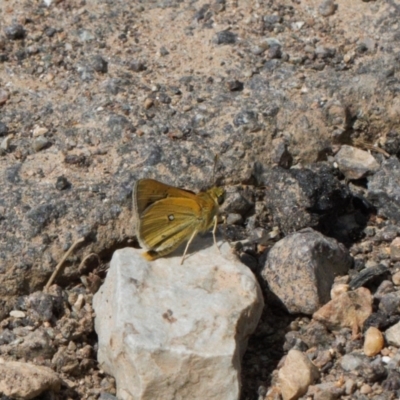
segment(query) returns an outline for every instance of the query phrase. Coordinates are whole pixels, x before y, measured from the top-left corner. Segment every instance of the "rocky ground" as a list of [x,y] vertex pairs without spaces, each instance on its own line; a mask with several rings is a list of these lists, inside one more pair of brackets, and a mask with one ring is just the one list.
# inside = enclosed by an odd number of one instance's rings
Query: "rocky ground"
[[[139,177],[150,177],[195,190],[211,183],[215,154],[219,156],[215,180],[227,189],[228,226],[225,233],[244,263],[260,278],[268,305],[243,359],[243,399],[280,398],[276,384],[283,357],[289,350],[299,350],[318,367],[319,379],[303,379],[302,384],[308,388],[304,398],[394,399],[400,397],[399,345],[396,325],[400,318],[399,236],[399,114],[400,6],[394,1],[305,0],[301,1],[153,1],[135,2],[95,1],[9,0],[0,2],[0,317],[0,348],[3,382],[23,382],[29,375],[27,361],[44,368],[43,376],[53,377],[26,384],[19,397],[55,399],[114,399],[115,381],[97,367],[97,339],[93,326],[92,297],[104,278],[114,249],[136,244],[132,221],[132,186]],[[271,245],[290,234],[308,226],[342,242],[355,260],[349,272],[335,283],[334,300],[351,289],[361,290],[362,305],[371,300],[369,317],[352,325],[327,323],[330,318],[286,313],[265,283],[262,273]],[[84,239],[68,257],[54,285],[45,290],[48,279],[69,248],[79,239]],[[5,387],[0,387],[4,399],[17,396]],[[363,347],[372,342],[372,351]]]

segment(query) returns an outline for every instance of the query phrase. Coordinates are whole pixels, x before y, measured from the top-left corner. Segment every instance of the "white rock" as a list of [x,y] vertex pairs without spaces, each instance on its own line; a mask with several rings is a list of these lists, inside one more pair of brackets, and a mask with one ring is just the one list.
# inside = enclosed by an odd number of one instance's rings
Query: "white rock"
[[48,367],[19,362],[5,362],[0,364],[0,394],[14,398],[32,399],[38,396],[43,392],[47,390],[56,391],[60,390],[61,381],[57,374],[53,370]]
[[48,133],[48,129],[46,127],[36,126],[35,126],[32,132],[32,136],[34,137],[43,136],[47,134]]
[[9,149],[10,143],[13,136],[14,135],[8,135],[2,140],[0,145],[0,149],[6,151]]
[[20,319],[23,318],[25,318],[26,314],[22,311],[18,310],[12,310],[9,315],[12,317]]
[[374,173],[379,170],[379,165],[375,158],[371,154],[366,151],[346,145],[343,145],[338,153],[335,155],[335,159],[341,172],[344,174],[347,179],[359,179]]
[[149,263],[141,255],[141,250],[126,248],[114,253],[105,283],[94,297],[94,308],[96,312],[95,326],[99,339],[98,359],[102,369],[116,377],[117,387],[117,397],[122,400],[150,400],[205,399],[232,400],[239,399],[240,389],[240,362],[247,345],[247,339],[256,327],[263,308],[263,299],[258,283],[250,270],[233,257],[229,245],[225,243],[221,248],[222,255],[211,245],[196,252],[194,242],[183,266],[179,265],[181,256],[164,258]]

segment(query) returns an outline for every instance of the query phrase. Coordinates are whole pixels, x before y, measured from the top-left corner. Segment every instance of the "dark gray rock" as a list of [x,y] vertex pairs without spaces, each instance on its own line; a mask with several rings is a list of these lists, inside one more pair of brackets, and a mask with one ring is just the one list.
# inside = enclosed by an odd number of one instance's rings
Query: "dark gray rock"
[[393,220],[398,223],[400,220],[400,205],[399,201],[400,197],[400,163],[399,159],[395,157],[391,157],[383,162],[379,171],[372,176],[368,178],[368,188],[367,199],[377,208],[378,214]]
[[67,180],[67,178],[63,176],[58,176],[57,179],[55,186],[57,190],[63,190],[67,189],[71,187],[71,183]]
[[26,34],[26,32],[23,26],[19,24],[14,24],[12,25],[4,28],[4,32],[7,38],[11,40],[19,40],[24,38]]
[[51,27],[47,27],[44,32],[47,37],[53,37],[57,32],[57,30],[55,28]]
[[103,73],[107,73],[108,71],[108,63],[103,57],[99,55],[94,55],[91,60],[91,64],[93,68],[96,72]]
[[391,224],[389,224],[385,226],[380,230],[378,232],[377,230],[375,240],[377,241],[392,242],[397,236],[400,232],[400,228],[395,225]]
[[374,382],[381,378],[386,376],[387,372],[385,368],[381,359],[379,358],[372,360],[368,357],[364,355],[356,353],[351,354],[347,354],[342,358],[341,362],[341,366],[345,371],[349,371],[353,372],[356,371],[365,379],[369,382]]
[[226,194],[226,198],[221,208],[221,211],[229,213],[236,213],[244,215],[255,205],[241,193],[240,189],[235,190]]
[[[262,182],[266,187],[266,205],[270,212],[273,218],[274,224],[278,225],[285,234],[307,227],[315,227],[326,217],[335,221],[337,215],[343,213],[346,206],[350,200],[350,193],[347,187],[342,184],[335,176],[333,170],[329,167],[323,165],[315,172],[310,169],[294,169],[288,170],[278,167],[265,171],[262,176]],[[327,227],[330,222],[326,222]]]
[[136,72],[141,72],[146,70],[146,66],[145,63],[139,60],[134,60],[130,61],[128,66],[129,70]]
[[32,360],[37,357],[49,358],[53,355],[56,350],[53,345],[50,337],[44,328],[40,328],[36,330],[27,334],[24,338],[23,343],[13,342],[8,345],[8,353],[14,355],[19,358],[23,358],[26,360]]
[[383,149],[391,155],[396,155],[396,156],[400,155],[400,135],[398,131],[390,130],[387,134],[385,138],[385,140],[383,144]]
[[334,239],[328,238],[309,228],[290,235],[276,243],[269,252],[264,266],[261,273],[262,277],[267,281],[271,290],[290,313],[297,313],[312,314],[330,300],[330,290],[335,277],[346,274],[352,263],[352,259],[345,247]]
[[268,59],[280,59],[282,56],[282,50],[280,45],[275,44],[275,45],[270,46],[266,54]]
[[375,327],[381,330],[381,331],[386,329],[391,326],[397,323],[400,319],[399,315],[394,315],[392,316],[387,314],[380,310],[377,311],[372,314],[368,318],[364,323],[364,330],[366,330],[371,326]]
[[243,82],[241,82],[237,80],[233,80],[228,82],[228,89],[231,91],[242,91],[244,86]]
[[385,391],[386,389],[389,393],[390,392],[396,391],[400,389],[400,372],[396,371],[390,371],[386,379],[382,382],[382,386]]
[[252,131],[256,130],[259,126],[258,121],[258,114],[253,111],[249,111],[245,110],[247,111],[242,111],[237,114],[236,115],[233,121],[234,125],[238,127],[240,126],[244,126],[250,130],[251,131]]
[[318,9],[319,13],[323,16],[326,17],[330,16],[334,14],[337,8],[337,6],[334,2],[334,0],[323,0],[320,5]]
[[356,289],[362,286],[366,283],[374,279],[375,277],[380,276],[387,272],[388,272],[389,268],[384,265],[377,265],[379,266],[366,268],[360,272],[350,281],[349,285],[352,290]]
[[31,311],[33,318],[39,321],[50,321],[53,317],[53,306],[54,308],[53,300],[53,296],[42,292],[35,292],[29,296],[27,300],[28,308]]
[[272,141],[272,151],[271,158],[273,162],[274,163],[283,168],[287,169],[291,167],[293,160],[293,158],[288,149],[288,148],[287,144],[285,140],[281,138],[277,138]]
[[216,34],[213,40],[215,44],[233,44],[235,43],[237,39],[237,35],[232,32],[228,30],[223,30],[225,31],[221,31]]
[[10,343],[16,339],[16,336],[13,331],[12,331],[8,329],[4,329],[0,334],[0,346],[5,344],[9,344]]
[[9,130],[6,124],[0,121],[0,137],[5,136],[7,135]]
[[381,297],[379,305],[379,309],[383,312],[388,316],[391,316],[395,314],[400,314],[400,291],[396,291],[396,292],[386,294]]

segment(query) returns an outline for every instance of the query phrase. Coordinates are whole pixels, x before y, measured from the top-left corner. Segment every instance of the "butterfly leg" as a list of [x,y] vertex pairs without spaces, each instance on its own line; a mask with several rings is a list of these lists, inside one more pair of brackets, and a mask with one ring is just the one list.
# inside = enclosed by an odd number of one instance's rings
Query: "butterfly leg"
[[193,233],[190,238],[185,248],[185,250],[181,260],[181,263],[180,264],[182,265],[190,244],[191,243],[198,232],[198,230],[194,230]]
[[216,237],[216,233],[218,220],[218,216],[216,214],[214,217],[214,227],[212,232],[213,234],[214,243],[220,253],[220,250],[217,244]]

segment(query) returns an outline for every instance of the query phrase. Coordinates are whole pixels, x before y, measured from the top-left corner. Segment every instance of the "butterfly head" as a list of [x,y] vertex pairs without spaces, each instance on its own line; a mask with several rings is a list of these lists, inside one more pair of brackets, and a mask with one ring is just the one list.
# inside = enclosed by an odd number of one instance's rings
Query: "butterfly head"
[[225,199],[225,190],[221,187],[213,187],[207,191],[208,193],[212,198],[218,206],[221,206],[223,203]]

